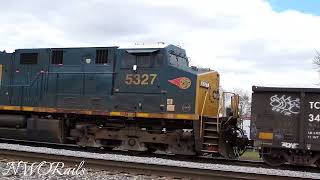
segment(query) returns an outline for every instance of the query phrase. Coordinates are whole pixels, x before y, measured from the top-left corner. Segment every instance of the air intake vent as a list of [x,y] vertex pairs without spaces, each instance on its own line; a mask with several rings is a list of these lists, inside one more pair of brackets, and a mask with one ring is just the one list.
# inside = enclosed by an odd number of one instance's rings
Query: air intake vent
[[96,50],[96,64],[107,64],[108,62],[108,50],[106,49],[102,49],[100,50]]
[[20,64],[37,64],[38,60],[38,53],[21,53],[20,56]]
[[61,50],[56,50],[52,52],[52,55],[51,64],[63,64],[63,51]]

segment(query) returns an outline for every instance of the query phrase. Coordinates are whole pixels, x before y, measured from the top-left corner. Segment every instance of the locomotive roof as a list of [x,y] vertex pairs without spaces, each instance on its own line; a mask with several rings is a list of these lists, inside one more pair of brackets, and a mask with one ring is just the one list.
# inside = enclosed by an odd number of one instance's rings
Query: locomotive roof
[[63,47],[47,48],[26,48],[16,49],[16,51],[19,50],[36,50],[40,49],[38,50],[49,49],[80,49],[95,48],[116,48],[116,49],[120,47],[118,46],[108,46],[102,47],[98,46],[96,47]]
[[161,44],[140,44],[125,46],[120,46],[119,49],[158,49],[165,48],[171,45],[172,44],[159,43]]
[[99,46],[93,47],[95,46],[89,47],[63,47],[45,48],[24,48],[16,49],[16,51],[19,50],[29,50],[46,49],[78,49],[95,48],[108,48],[125,49],[129,49],[127,50],[136,49],[156,49],[171,48],[175,47],[173,48],[183,49],[180,47],[169,44],[161,44],[159,45],[143,45],[125,46]]

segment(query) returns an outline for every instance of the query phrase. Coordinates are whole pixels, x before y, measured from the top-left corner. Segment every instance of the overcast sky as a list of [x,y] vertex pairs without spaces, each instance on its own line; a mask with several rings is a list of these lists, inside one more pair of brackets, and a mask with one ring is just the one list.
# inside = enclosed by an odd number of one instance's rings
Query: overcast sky
[[262,0],[165,0],[158,1],[154,0],[58,0],[47,2],[43,0],[9,0],[1,3],[0,10],[1,23],[0,30],[0,49],[11,50],[21,48],[54,47],[91,46],[126,46],[141,43],[151,44],[158,42],[164,42],[181,46],[186,49],[193,65],[210,68],[219,71],[222,79],[221,84],[226,89],[241,88],[249,91],[252,85],[262,85],[311,87],[320,82],[319,75],[311,62],[317,48],[320,52],[319,38],[320,26],[320,16],[318,12],[320,5],[313,0],[293,1],[272,0],[268,1]]

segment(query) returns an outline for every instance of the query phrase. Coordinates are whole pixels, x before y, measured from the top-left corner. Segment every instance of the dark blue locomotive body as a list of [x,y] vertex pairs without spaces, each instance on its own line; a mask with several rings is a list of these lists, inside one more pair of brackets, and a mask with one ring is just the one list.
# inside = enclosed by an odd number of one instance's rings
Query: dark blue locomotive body
[[[186,76],[192,81],[196,81],[196,75],[202,71],[186,71],[189,67],[184,50],[173,46],[169,46],[165,48],[145,49],[118,49],[117,47],[99,48],[76,48],[54,49],[25,49],[17,50],[13,53],[1,53],[0,64],[2,64],[1,99],[0,104],[2,105],[53,108],[72,109],[96,110],[123,112],[150,112],[155,113],[166,112],[167,98],[175,97],[175,106],[181,106],[186,103],[193,108],[195,104],[195,100],[191,98],[194,94],[195,83],[190,84],[193,87],[177,92],[175,87],[168,86],[167,79],[173,78],[180,76]],[[183,111],[183,108],[176,108],[174,113],[194,113],[196,109],[192,108]],[[137,70],[133,70],[133,65],[137,65]],[[175,59],[170,61],[169,57]]]
[[[0,52],[0,73],[1,77],[0,96],[0,138],[26,140],[30,141],[72,144],[94,147],[108,147],[119,150],[145,151],[150,150],[154,151],[159,150],[171,154],[186,154],[191,155],[205,153],[222,155],[226,157],[236,157],[244,150],[246,138],[237,136],[239,130],[236,126],[238,118],[236,108],[231,116],[221,117],[221,106],[219,102],[219,74],[215,71],[190,66],[185,50],[172,45],[163,47],[149,48],[134,48],[126,49],[115,47],[65,48],[29,49],[20,49],[12,53]],[[243,143],[239,145],[233,142],[241,140]],[[237,102],[233,100],[233,108]]]

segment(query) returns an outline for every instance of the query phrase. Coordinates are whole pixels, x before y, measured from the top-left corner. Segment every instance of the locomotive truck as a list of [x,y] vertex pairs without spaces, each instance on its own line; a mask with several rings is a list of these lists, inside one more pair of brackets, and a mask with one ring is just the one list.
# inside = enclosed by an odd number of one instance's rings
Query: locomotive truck
[[137,151],[164,152],[168,154],[187,155],[204,155],[222,156],[226,158],[236,158],[244,152],[247,140],[242,131],[237,125],[239,121],[237,106],[239,99],[237,95],[232,96],[231,111],[222,117],[222,94],[219,88],[219,72],[190,66],[184,49],[173,45],[169,45],[164,47],[146,48],[93,47],[79,48],[61,48],[17,49],[12,53],[0,52],[0,138],[7,139],[60,144],[75,144],[79,146],[103,148],[126,151]]

